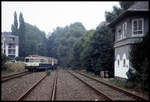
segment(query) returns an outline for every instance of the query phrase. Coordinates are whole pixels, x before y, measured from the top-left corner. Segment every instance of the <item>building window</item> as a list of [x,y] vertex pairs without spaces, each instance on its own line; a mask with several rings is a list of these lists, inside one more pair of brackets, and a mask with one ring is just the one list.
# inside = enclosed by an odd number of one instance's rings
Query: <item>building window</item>
[[123,35],[123,38],[126,38],[127,32],[127,22],[124,23],[122,29],[123,27],[122,31]]
[[4,54],[6,54],[5,49],[4,50]]
[[11,41],[15,41],[15,38],[14,37],[10,37],[10,38]]
[[13,50],[13,54],[15,54],[15,50]]
[[13,36],[12,40],[15,41],[15,38]]
[[144,34],[144,19],[142,18],[138,18],[140,19],[133,19],[132,22],[132,35],[135,36],[140,36]]
[[11,50],[8,50],[8,54],[11,54]]
[[11,44],[10,45],[9,43],[8,48],[11,48]]
[[8,54],[15,54],[15,50],[11,50],[13,49],[9,50],[8,49]]
[[8,48],[15,48],[16,47],[15,44],[10,44],[9,43]]
[[121,26],[118,26],[117,29],[117,40],[121,40],[122,38]]
[[4,48],[6,48],[6,45],[4,41]]

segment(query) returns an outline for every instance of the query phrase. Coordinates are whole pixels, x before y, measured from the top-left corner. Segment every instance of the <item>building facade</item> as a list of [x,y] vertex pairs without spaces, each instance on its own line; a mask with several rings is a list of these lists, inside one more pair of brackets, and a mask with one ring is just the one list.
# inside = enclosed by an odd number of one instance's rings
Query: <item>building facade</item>
[[108,25],[112,30],[112,31],[115,35],[114,48],[115,52],[114,71],[115,77],[127,78],[126,72],[130,69],[128,68],[132,68],[132,66],[130,62],[130,55],[131,47],[138,42],[142,41],[143,36],[149,31],[149,18],[148,14],[149,10],[149,3],[144,1],[145,2],[140,1],[142,2],[137,2],[132,5],[131,7],[121,14],[118,18],[113,21]]
[[19,40],[18,36],[12,35],[11,32],[2,32],[1,41],[1,47],[2,53],[9,57],[13,59],[16,57],[18,57],[19,53]]

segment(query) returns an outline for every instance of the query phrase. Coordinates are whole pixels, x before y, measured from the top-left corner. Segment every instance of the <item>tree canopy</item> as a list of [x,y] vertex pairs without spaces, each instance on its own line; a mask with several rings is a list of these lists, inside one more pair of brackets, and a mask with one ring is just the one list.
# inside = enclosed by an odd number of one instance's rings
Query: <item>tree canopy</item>
[[45,33],[44,32],[39,30],[39,28],[37,28],[37,27],[25,22],[23,16],[22,12],[21,14],[20,12],[19,19],[19,23],[20,25],[18,29],[17,25],[18,27],[17,16],[16,11],[14,14],[14,24],[12,24],[12,34],[14,35],[18,35],[19,37],[19,57],[25,57],[32,54],[37,54],[47,56],[47,40],[45,36]]
[[105,24],[107,24],[103,22],[96,30],[92,30],[88,31],[88,32],[79,42],[75,43],[74,48],[74,54],[76,61],[75,65],[77,66],[75,67],[82,67],[86,69],[88,71],[94,72],[96,74],[100,74],[100,71],[105,70],[109,70],[111,73],[112,71],[111,75],[113,75],[113,46],[112,44],[111,33],[110,31]]
[[13,36],[14,35],[18,35],[18,25],[17,14],[18,13],[14,12],[14,24],[12,24],[11,28]]
[[132,77],[134,76],[134,78],[132,78],[132,80],[138,87],[143,88],[143,89],[148,91],[149,89],[149,70],[150,58],[149,53],[150,49],[149,44],[150,39],[149,32],[147,32],[143,39],[144,40],[138,43],[134,46],[132,48],[130,54],[130,58],[133,69],[134,67],[136,71],[136,74],[134,75],[132,74],[130,73]]
[[111,22],[118,17],[126,10],[132,5],[133,5],[135,1],[121,1],[119,2],[120,6],[121,7],[113,6],[113,9],[110,13],[110,11],[105,11],[105,14],[106,22],[110,23]]
[[67,67],[71,66],[71,65],[73,58],[73,46],[75,42],[76,42],[82,37],[86,34],[86,30],[83,25],[79,22],[75,22],[77,23],[74,23],[70,25],[63,28],[59,27],[56,28],[52,34],[48,39],[48,43],[52,43],[50,44],[52,45],[48,46],[48,55],[51,56],[57,57],[59,60],[60,65],[63,66],[69,66]]
[[134,1],[120,1],[119,3],[122,9],[126,10],[130,7],[136,2]]

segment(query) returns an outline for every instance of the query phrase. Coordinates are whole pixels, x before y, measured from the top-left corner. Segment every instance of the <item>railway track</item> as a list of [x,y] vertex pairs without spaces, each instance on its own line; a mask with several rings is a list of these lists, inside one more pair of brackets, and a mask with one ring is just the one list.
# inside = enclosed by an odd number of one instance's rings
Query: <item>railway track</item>
[[[40,84],[42,81],[43,80],[46,78],[47,74],[44,76],[38,81],[34,84],[26,91],[19,97],[18,97],[17,101],[19,101],[24,100],[29,94],[30,96],[31,91],[34,90],[35,87],[39,85],[37,84]],[[57,79],[58,75],[56,74],[58,74],[56,70],[56,72],[55,77],[53,83],[52,92],[50,97],[50,101],[54,101],[56,97],[57,81]]]
[[104,94],[102,94],[104,93],[100,91],[95,88],[91,85],[86,82],[76,75],[69,71],[68,71],[70,74],[79,80],[87,86],[96,92],[96,94],[100,95],[102,97],[106,100],[108,101],[112,101],[112,99],[108,96]]
[[105,82],[101,80],[99,80],[84,74],[79,72],[76,73],[80,73],[79,74],[94,80],[105,85],[110,87],[121,92],[122,92],[127,95],[136,99],[137,100],[145,101],[149,101],[149,99],[144,98],[140,96],[134,94],[124,89],[111,84]]
[[47,75],[47,74],[43,76],[40,80],[35,83],[25,92],[17,99],[17,101],[21,101],[22,100],[29,95],[32,90],[43,80],[44,80]]
[[26,72],[22,72],[10,75],[6,76],[3,76],[1,80],[2,84],[3,83],[9,80],[23,76],[31,73],[31,72],[24,71]]
[[56,100],[56,96],[57,86],[58,72],[56,69],[56,72],[55,77],[53,83],[52,93],[50,99],[50,101],[52,101]]
[[101,96],[105,97],[106,100],[116,101],[117,100],[134,100],[147,101],[149,100],[144,98],[131,93],[132,92],[129,92],[118,87],[114,86],[111,85],[104,82],[88,76],[84,74],[78,72],[74,72],[68,71],[69,73],[78,79],[91,88],[97,93],[100,95],[103,95]]
[[[78,80],[81,81],[82,84],[84,84],[85,86],[83,86],[88,88],[87,90],[90,90],[93,91],[93,94],[91,95],[95,94],[98,96],[97,98],[95,97],[95,98],[92,98],[92,100],[94,100],[94,101],[111,101],[111,99],[103,94],[104,94],[90,85],[88,83],[79,78],[80,78],[73,74],[73,73],[71,73],[71,72],[67,71],[68,73],[71,74],[71,76],[73,76],[74,78]],[[89,98],[90,101],[91,99]],[[87,93],[88,95],[89,93]],[[83,97],[81,96],[81,97]],[[82,94],[81,95],[82,95]],[[80,99],[80,98],[79,98]]]

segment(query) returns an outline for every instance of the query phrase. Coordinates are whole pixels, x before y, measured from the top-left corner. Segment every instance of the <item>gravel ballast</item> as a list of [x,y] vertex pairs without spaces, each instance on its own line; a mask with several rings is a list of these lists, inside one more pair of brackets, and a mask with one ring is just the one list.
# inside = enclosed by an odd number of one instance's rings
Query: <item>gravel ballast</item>
[[77,100],[75,101],[80,100],[104,100],[106,100],[102,98],[102,96],[97,95],[93,90],[88,87],[83,83],[74,77],[69,73],[64,70],[59,70],[57,85],[57,91],[56,100]]
[[[123,90],[126,90],[136,95],[143,97],[143,98],[145,98],[145,99],[149,99],[149,96],[148,93],[143,93],[143,92],[140,92],[133,89],[124,88],[123,86],[122,87],[121,86],[118,86],[114,84],[107,81],[109,80],[109,78],[108,79],[107,78],[94,77],[89,75],[87,75],[96,79],[104,82],[110,84],[111,85],[117,86],[117,87],[122,88]],[[83,73],[83,74],[86,74],[86,73]],[[82,73],[82,72],[81,72]]]
[[[58,76],[56,94],[56,101],[99,101],[105,101],[105,99],[101,96],[96,94],[96,92],[87,86],[85,84],[65,70],[63,69],[58,69]],[[6,100],[16,100],[26,91],[35,83],[41,79],[41,78],[47,74],[46,72],[33,72],[33,73],[23,76],[22,77],[13,79],[3,83],[1,83],[2,87],[0,88],[2,89],[1,94],[1,99],[2,101]],[[46,76],[44,80],[43,80],[31,91],[29,95],[28,95],[22,100],[33,101],[50,101],[50,97],[51,97],[53,83],[55,78],[56,70],[52,70],[54,71],[51,71],[50,75]],[[124,94],[116,91],[112,89],[107,86],[92,80],[81,75],[72,71],[70,72],[72,72],[86,82],[91,85],[95,88],[102,91],[104,93],[111,97],[115,100],[136,100],[132,98],[127,96]]]
[[36,82],[46,74],[45,72],[34,72],[34,73],[23,76],[19,78],[16,78],[1,84],[2,85],[1,88],[2,89],[1,92],[1,99],[4,100],[17,100],[18,96],[19,97],[29,88]]
[[40,84],[36,86],[32,91],[24,100],[34,100],[39,101],[37,100],[41,101],[41,100],[45,101],[50,100],[51,92],[52,92],[53,80],[55,76],[55,72],[57,71],[52,71],[50,75],[46,76],[46,78],[39,83]]
[[88,78],[84,76],[74,72],[72,72],[83,80],[85,81],[97,89],[101,91],[105,94],[112,98],[114,100],[136,100],[134,99],[131,97],[130,97],[123,93],[118,91],[111,88],[110,87],[98,82]]

